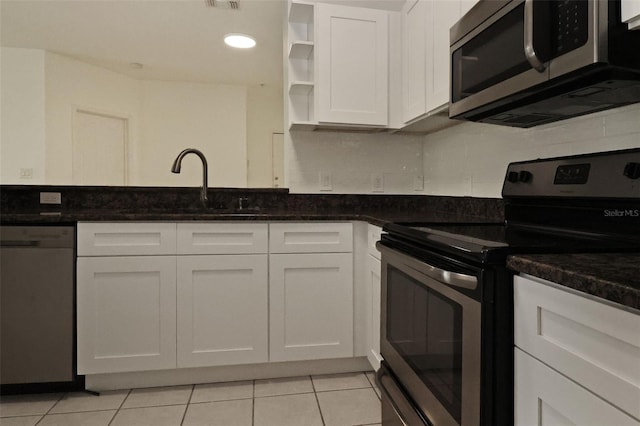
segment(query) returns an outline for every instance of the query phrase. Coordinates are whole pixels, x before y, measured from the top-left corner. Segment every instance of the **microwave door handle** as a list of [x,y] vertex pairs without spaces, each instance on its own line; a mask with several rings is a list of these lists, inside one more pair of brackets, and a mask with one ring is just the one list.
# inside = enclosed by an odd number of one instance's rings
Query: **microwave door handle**
[[533,39],[533,23],[534,25],[533,16],[533,0],[525,0],[524,11],[524,51],[526,59],[533,68],[539,72],[543,72],[546,67],[537,56],[534,46]]

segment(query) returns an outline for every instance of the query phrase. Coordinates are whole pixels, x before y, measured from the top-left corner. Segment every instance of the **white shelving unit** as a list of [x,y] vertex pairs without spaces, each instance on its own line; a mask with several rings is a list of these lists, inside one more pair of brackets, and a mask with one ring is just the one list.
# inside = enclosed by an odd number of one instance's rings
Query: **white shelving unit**
[[288,79],[289,125],[291,129],[308,127],[316,125],[314,110],[314,27],[315,5],[311,3],[293,1],[289,3],[288,28]]

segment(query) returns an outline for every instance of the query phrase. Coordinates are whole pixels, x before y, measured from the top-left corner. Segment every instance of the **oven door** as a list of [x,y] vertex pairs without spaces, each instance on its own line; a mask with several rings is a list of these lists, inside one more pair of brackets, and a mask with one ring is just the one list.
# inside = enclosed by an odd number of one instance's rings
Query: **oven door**
[[[462,273],[460,266],[444,269],[438,265],[433,265],[378,243],[378,249],[382,252],[381,333],[381,354],[410,400],[391,401],[391,407],[401,407],[411,403],[431,423],[438,426],[451,425],[470,426],[480,424],[481,348],[481,309],[478,273],[472,274]],[[468,294],[478,294],[477,299]]]

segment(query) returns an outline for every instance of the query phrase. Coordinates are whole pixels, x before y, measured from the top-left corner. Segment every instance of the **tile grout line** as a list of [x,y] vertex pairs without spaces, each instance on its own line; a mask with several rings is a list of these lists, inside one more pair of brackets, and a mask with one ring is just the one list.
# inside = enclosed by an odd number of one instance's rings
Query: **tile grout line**
[[185,410],[182,417],[180,424],[180,426],[182,426],[186,417],[187,412],[191,403],[191,400],[195,391],[195,388],[196,384],[192,384],[191,387],[191,391],[185,407]]
[[314,382],[312,376],[309,376],[312,386],[313,392],[316,402],[320,414],[322,425],[325,426],[327,426],[326,425],[322,411],[319,401],[318,396]]
[[120,404],[113,416],[109,422],[107,426],[110,426],[113,422],[119,413],[123,406],[125,402],[131,394],[133,390],[131,389],[129,389],[126,396],[125,397]]
[[45,414],[43,414],[41,418],[36,422],[35,426],[36,426],[44,420],[44,419],[59,402],[63,399],[66,394],[67,396],[67,392],[63,392],[65,393],[61,393],[60,397],[56,400],[52,406],[47,410]]
[[256,380],[252,380],[252,418],[251,422],[252,426],[255,426],[255,384]]

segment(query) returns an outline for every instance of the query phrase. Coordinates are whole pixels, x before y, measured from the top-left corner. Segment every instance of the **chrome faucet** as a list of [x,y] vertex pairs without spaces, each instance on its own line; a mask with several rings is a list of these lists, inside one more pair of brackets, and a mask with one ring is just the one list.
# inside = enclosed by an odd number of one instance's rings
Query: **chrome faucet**
[[203,167],[203,182],[201,190],[200,199],[204,207],[206,207],[208,199],[207,197],[208,187],[208,168],[207,161],[204,155],[200,150],[191,148],[187,148],[180,152],[173,164],[171,168],[171,172],[174,173],[179,174],[181,170],[181,164],[182,160],[187,154],[192,153],[197,155],[201,159]]

